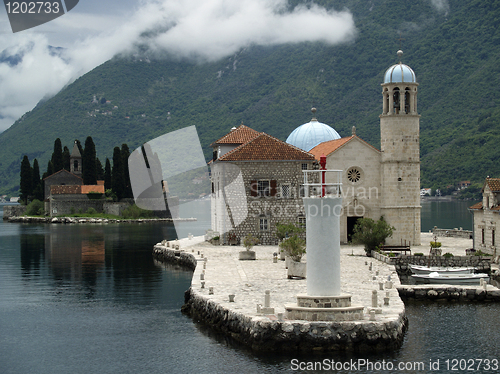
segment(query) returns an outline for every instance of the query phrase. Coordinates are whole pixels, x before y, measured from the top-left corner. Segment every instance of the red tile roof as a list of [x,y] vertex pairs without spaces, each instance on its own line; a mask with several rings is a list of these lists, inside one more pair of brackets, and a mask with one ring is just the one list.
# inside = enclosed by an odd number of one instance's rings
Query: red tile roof
[[483,209],[483,207],[482,202],[479,202],[475,204],[474,205],[469,207],[469,209],[476,210],[476,209],[479,210]]
[[[489,188],[492,192],[500,192],[500,178],[487,178],[485,184],[487,184]],[[483,189],[484,191],[484,186]]]
[[330,154],[341,148],[355,138],[364,143],[378,152],[380,151],[371,145],[355,135],[352,136],[336,139],[321,143],[309,151],[309,153],[313,154],[318,161],[322,155],[328,156]]
[[233,130],[210,145],[213,146],[217,145],[222,144],[243,144],[253,139],[261,133],[246,126],[242,124],[237,128]]
[[261,132],[258,136],[244,144],[243,144],[219,158],[222,161],[242,161],[265,160],[314,160],[314,156],[311,154],[271,136]]

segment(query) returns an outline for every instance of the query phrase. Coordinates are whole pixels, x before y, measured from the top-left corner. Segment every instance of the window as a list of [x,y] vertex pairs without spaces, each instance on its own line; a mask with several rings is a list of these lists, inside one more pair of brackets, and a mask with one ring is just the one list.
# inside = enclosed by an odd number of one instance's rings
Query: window
[[269,196],[270,188],[270,186],[269,181],[258,181],[257,184],[257,195],[260,196]]
[[485,244],[485,230],[483,227],[482,232],[482,237],[481,244]]
[[298,222],[299,226],[304,227],[305,229],[306,225],[306,217],[301,215],[301,216],[298,217]]
[[308,170],[308,164],[306,163],[302,163],[301,168],[301,170]]
[[253,180],[250,184],[250,193],[252,197],[272,196],[276,196],[277,190],[277,184],[276,180]]
[[360,169],[356,167],[353,167],[347,170],[347,179],[352,183],[356,183],[360,181],[362,174]]
[[299,188],[299,195],[301,198],[305,197],[305,186],[303,185],[302,184]]
[[291,198],[291,185],[289,184],[282,184],[281,187],[281,197],[284,198],[288,199]]
[[492,233],[492,246],[495,246],[495,231],[493,228]]
[[259,227],[260,231],[267,231],[268,229],[268,218],[261,217],[260,219],[259,217]]

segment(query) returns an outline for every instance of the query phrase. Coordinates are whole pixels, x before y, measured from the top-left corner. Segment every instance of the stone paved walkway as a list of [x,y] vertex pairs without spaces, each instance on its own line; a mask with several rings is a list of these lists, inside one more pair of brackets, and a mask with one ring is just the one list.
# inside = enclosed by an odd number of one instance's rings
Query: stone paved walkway
[[[270,289],[271,301],[270,306],[275,309],[274,316],[267,316],[273,320],[277,314],[285,312],[284,304],[296,304],[296,295],[307,293],[306,280],[288,279],[284,261],[273,262],[273,253],[278,251],[278,246],[255,246],[256,261],[238,261],[238,252],[245,249],[240,246],[214,246],[206,242],[200,242],[191,246],[191,241],[183,240],[180,244],[180,248],[195,255],[199,261],[193,276],[192,287],[196,292],[211,299],[236,312],[240,312],[250,316],[263,316],[257,313],[257,304],[264,304],[265,291]],[[396,320],[404,310],[404,305],[399,296],[396,288],[400,283],[393,266],[378,261],[366,256],[362,246],[347,246],[341,246],[341,276],[342,292],[352,294],[352,305],[368,307],[372,307],[372,290],[379,291],[379,304],[382,304],[382,314],[377,314],[377,321]],[[390,277],[394,284],[391,289],[380,291],[378,282],[384,282]],[[200,274],[204,271],[202,263],[206,258],[206,267],[204,276],[205,288],[201,288]],[[390,298],[389,306],[385,306],[382,301],[388,291]],[[229,302],[229,294],[235,294],[235,302]],[[213,287],[214,294],[209,296],[209,287]],[[366,313],[365,321],[370,317]],[[371,262],[372,270],[368,270]],[[307,261],[306,255],[302,261]]]

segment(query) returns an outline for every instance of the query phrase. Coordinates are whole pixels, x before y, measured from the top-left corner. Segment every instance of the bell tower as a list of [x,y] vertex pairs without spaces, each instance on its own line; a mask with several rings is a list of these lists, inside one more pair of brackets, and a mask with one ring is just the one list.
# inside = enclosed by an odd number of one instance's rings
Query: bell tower
[[77,144],[76,140],[70,156],[70,172],[76,175],[81,177],[82,173],[82,157]]
[[411,68],[401,62],[403,53],[400,49],[397,53],[400,62],[386,69],[382,85],[383,111],[380,116],[381,146],[381,213],[389,224],[396,228],[392,237],[387,239],[387,244],[392,245],[408,244],[413,245],[420,245],[421,218],[420,191],[419,115],[417,111],[417,89],[418,85],[415,74]]

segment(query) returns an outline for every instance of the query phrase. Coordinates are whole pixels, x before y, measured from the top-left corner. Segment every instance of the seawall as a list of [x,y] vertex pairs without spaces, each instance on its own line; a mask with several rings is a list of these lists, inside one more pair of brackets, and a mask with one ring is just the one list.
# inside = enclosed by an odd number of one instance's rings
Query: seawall
[[[365,306],[364,318],[354,321],[319,321],[289,320],[284,317],[284,303],[296,302],[296,294],[305,293],[306,280],[287,279],[284,261],[273,262],[273,252],[278,251],[276,246],[258,246],[254,248],[257,253],[257,261],[238,261],[238,254],[242,247],[216,246],[203,242],[187,248],[181,243],[181,250],[173,249],[161,243],[154,246],[153,255],[157,260],[180,264],[194,269],[191,287],[185,292],[185,303],[181,310],[193,318],[249,347],[254,351],[297,352],[328,351],[368,352],[391,351],[401,346],[408,324],[403,305],[395,287],[381,289],[381,283],[394,273],[390,266],[383,264],[369,264],[370,259],[364,256],[362,248],[360,254],[353,255],[351,247],[343,246],[342,269],[343,292],[351,293],[353,304]],[[374,289],[387,297],[388,305],[380,297],[376,315],[369,316]],[[258,309],[257,304],[263,304],[265,291],[270,289],[271,303],[269,310]],[[234,295],[234,302],[230,301],[229,295]]]

